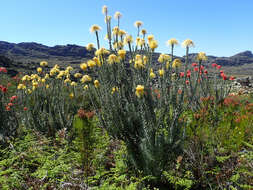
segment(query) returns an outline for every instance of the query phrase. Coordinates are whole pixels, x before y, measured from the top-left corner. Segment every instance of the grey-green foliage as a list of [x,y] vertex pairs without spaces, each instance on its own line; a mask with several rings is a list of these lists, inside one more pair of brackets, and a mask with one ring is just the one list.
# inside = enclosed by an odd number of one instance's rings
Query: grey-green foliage
[[[66,127],[69,131],[72,127],[73,119],[79,106],[77,102],[79,102],[81,97],[73,99],[69,98],[69,93],[72,92],[70,88],[63,86],[62,80],[53,79],[49,79],[50,88],[48,89],[44,86],[39,87],[30,94],[29,94],[24,91],[20,92],[24,105],[24,106],[28,107],[28,110],[24,112],[24,122],[26,126],[31,128],[35,128],[40,131],[45,132],[50,136],[55,136],[55,132]],[[73,91],[77,91],[75,88]]]
[[[97,88],[90,86],[92,93],[98,97],[99,101],[99,105],[94,104],[98,111],[101,124],[107,129],[110,135],[118,139],[122,140],[126,143],[129,159],[136,169],[143,171],[147,175],[160,176],[163,170],[169,166],[169,162],[182,152],[182,146],[185,136],[184,137],[183,121],[179,118],[186,109],[191,108],[196,110],[200,105],[199,98],[203,96],[208,98],[215,90],[215,82],[208,82],[208,77],[204,78],[201,74],[192,74],[191,78],[186,78],[186,73],[189,67],[187,61],[185,64],[185,77],[180,77],[180,72],[178,68],[172,68],[172,60],[170,60],[170,65],[166,70],[164,62],[160,67],[165,69],[165,73],[163,77],[158,77],[158,81],[151,80],[149,76],[149,72],[152,67],[152,52],[148,47],[144,51],[138,52],[138,50],[129,53],[133,58],[138,53],[144,55],[149,59],[144,68],[138,69],[134,68],[134,63],[130,63],[125,59],[121,60],[120,63],[108,64],[105,56],[101,55],[100,58],[104,64],[98,70],[98,79],[101,87]],[[145,89],[143,97],[137,98],[135,94],[135,89],[137,85],[144,85]],[[227,94],[222,90],[218,89],[216,98],[220,100]],[[117,87],[120,89],[112,93],[112,87]],[[190,80],[190,85],[185,84],[185,80]],[[201,86],[197,81],[201,79],[202,81]],[[201,62],[199,62],[199,67],[201,66]],[[158,93],[153,91],[157,89]]]

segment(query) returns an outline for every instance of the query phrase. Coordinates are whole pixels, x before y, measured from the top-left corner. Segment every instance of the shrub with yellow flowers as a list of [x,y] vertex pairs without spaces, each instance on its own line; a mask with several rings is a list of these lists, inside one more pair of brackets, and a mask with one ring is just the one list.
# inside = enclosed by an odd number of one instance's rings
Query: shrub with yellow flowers
[[[146,175],[150,175],[160,177],[164,169],[169,166],[169,162],[182,153],[185,136],[184,121],[179,119],[187,109],[196,110],[201,107],[200,97],[205,97],[215,94],[216,103],[222,100],[229,93],[229,87],[224,88],[224,84],[229,82],[226,77],[220,77],[219,69],[215,75],[218,76],[211,80],[206,68],[203,64],[207,59],[205,53],[199,53],[195,64],[190,64],[189,54],[190,48],[194,46],[193,40],[187,39],[181,44],[186,50],[185,61],[174,57],[174,48],[179,42],[173,38],[167,42],[171,50],[170,54],[161,54],[157,60],[154,60],[154,51],[159,45],[153,34],[146,37],[147,31],[141,28],[144,24],[140,21],[136,21],[134,25],[137,29],[136,44],[134,44],[134,36],[128,34],[120,28],[120,19],[122,16],[118,11],[115,15],[118,24],[112,29],[112,23],[106,6],[102,11],[105,16],[107,39],[109,43],[110,52],[103,47],[100,47],[99,34],[101,27],[93,25],[90,30],[96,34],[97,44],[96,58],[101,65],[88,66],[95,74],[94,79],[85,74],[81,80],[83,84],[84,82],[91,81],[86,88],[93,95],[90,95],[91,100],[98,99],[98,103],[93,103],[98,115],[101,125],[106,128],[110,135],[125,142],[130,162],[136,169],[141,171]],[[87,66],[83,64],[80,66],[85,73]]]

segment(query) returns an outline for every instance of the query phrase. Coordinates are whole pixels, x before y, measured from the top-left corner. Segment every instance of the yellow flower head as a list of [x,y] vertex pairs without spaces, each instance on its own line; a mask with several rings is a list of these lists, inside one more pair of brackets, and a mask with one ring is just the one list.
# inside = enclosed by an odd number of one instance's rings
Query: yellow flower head
[[112,17],[110,16],[106,16],[105,19],[105,23],[109,23],[110,22]]
[[95,87],[98,88],[99,86],[99,82],[100,81],[96,80],[94,82]]
[[68,78],[64,80],[64,82],[65,84],[70,83],[71,83],[71,80]]
[[93,33],[101,30],[101,27],[97,25],[92,25],[90,29],[90,32]]
[[96,66],[96,62],[93,60],[88,60],[87,64],[88,66],[88,67],[92,68]]
[[94,49],[94,44],[93,43],[89,43],[90,44],[87,44],[86,48],[88,51],[92,51],[90,50]]
[[41,73],[42,72],[42,68],[40,67],[38,67],[37,70],[38,73]]
[[45,83],[46,81],[46,79],[44,78],[40,80],[42,81],[40,82]]
[[119,49],[123,48],[124,45],[123,44],[121,41],[117,41],[119,42],[114,42],[113,47],[115,49]]
[[123,36],[127,34],[126,33],[124,30],[119,30],[119,36]]
[[156,77],[155,72],[154,74],[153,69],[150,69],[150,78],[152,79]]
[[159,59],[158,57],[158,61],[159,63],[163,63],[170,60],[171,58],[169,55],[165,54],[160,54]]
[[118,54],[121,59],[125,59],[126,51],[124,50],[118,50]]
[[134,67],[134,68],[139,69],[146,67],[145,66],[145,65],[142,58],[138,53],[136,56]]
[[47,89],[50,87],[47,83],[46,88]]
[[82,74],[80,73],[75,73],[74,76],[76,78],[81,78],[82,76]]
[[142,28],[141,33],[143,35],[147,34],[147,32],[144,28],[143,30]]
[[175,59],[172,64],[173,69],[174,68],[178,68],[181,67],[182,62],[181,61],[180,59]]
[[134,24],[134,26],[138,28],[142,26],[143,24],[144,23],[140,21],[136,21]]
[[89,88],[88,85],[86,85],[82,88],[85,90],[87,90]]
[[106,5],[105,4],[102,8],[102,13],[106,15],[107,15],[108,11],[108,9]]
[[174,38],[171,39],[167,41],[167,45],[172,46],[178,45],[178,41]]
[[73,92],[69,94],[69,96],[71,99],[74,98],[74,93]]
[[77,86],[77,83],[75,82],[71,82],[71,86]]
[[98,57],[93,57],[93,60],[96,64],[97,65],[100,67],[102,64],[99,59]]
[[197,56],[197,60],[202,61],[206,61],[207,59],[207,57],[205,53],[203,52],[199,52]]
[[128,44],[133,42],[133,39],[131,35],[126,35],[124,39],[124,44]]
[[163,77],[164,75],[164,71],[165,73],[164,69],[160,69],[159,72],[160,77]]
[[150,41],[154,40],[154,35],[148,35],[147,37],[148,41]]
[[115,26],[112,31],[114,33],[112,34],[116,36],[117,35],[119,35],[119,31],[120,31],[118,26]]
[[122,14],[121,13],[117,11],[116,13],[115,11],[114,18],[117,19],[118,19],[122,17]]
[[68,71],[72,71],[73,69],[73,67],[69,66],[65,69]]
[[144,86],[142,85],[137,85],[136,90],[136,92],[135,93],[138,98],[142,97],[144,94]]
[[26,76],[23,76],[21,80],[24,81],[30,81],[31,79],[32,78],[28,75],[24,75]]
[[30,90],[29,88],[27,91],[28,94],[31,94],[32,92],[31,88]]
[[97,50],[96,49],[95,55],[99,57],[99,56],[106,55],[110,54],[110,52],[103,47],[101,48]]
[[43,67],[47,66],[49,64],[45,61],[41,61],[43,62],[40,62],[40,66]]
[[194,44],[192,40],[188,39],[186,39],[182,44],[183,47],[194,47]]
[[84,75],[80,81],[83,83],[88,82],[89,82],[93,79],[88,75]]
[[26,87],[24,84],[19,84],[17,87],[18,90],[23,89],[23,90],[27,88]]
[[151,40],[153,41],[149,41],[149,47],[153,50],[158,47],[158,42],[155,40]]
[[109,54],[108,60],[107,58],[108,64],[118,63],[119,62],[118,58],[115,54],[111,54],[110,56]]
[[113,94],[119,90],[118,87],[113,87],[112,90],[111,94]]
[[86,63],[82,63],[80,66],[80,67],[83,71],[87,70],[87,66],[88,67]]

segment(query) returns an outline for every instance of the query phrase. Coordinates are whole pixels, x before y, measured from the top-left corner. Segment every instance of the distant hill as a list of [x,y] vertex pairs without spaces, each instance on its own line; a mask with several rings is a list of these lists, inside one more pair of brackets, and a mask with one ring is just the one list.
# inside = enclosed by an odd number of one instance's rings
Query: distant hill
[[[49,62],[49,66],[56,64],[63,65],[61,66],[71,65],[77,68],[80,63],[92,58],[94,55],[95,48],[92,52],[87,51],[85,47],[76,45],[58,45],[51,47],[41,44],[33,42],[27,43],[20,43],[16,44],[3,41],[0,41],[0,57],[1,55],[0,64],[2,67],[4,62],[12,62],[14,67],[24,68],[24,70],[29,69],[34,69],[38,65],[40,61],[44,60]],[[246,64],[252,64],[253,69],[253,55],[251,51],[245,51],[229,57],[208,56],[208,62],[210,63],[215,62],[220,65],[233,67],[240,66]],[[196,53],[190,54],[191,61],[195,61]],[[159,53],[155,53],[153,60],[157,60]],[[184,57],[178,57],[181,59],[184,61]]]

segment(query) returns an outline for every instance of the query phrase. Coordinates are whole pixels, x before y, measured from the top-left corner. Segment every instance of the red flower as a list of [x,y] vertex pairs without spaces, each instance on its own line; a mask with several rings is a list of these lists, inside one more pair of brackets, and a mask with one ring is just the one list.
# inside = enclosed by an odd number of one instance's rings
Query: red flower
[[13,103],[9,102],[11,103],[8,103],[9,108],[10,107],[13,106]]
[[192,63],[192,66],[195,67],[197,66],[197,63]]
[[186,80],[186,84],[188,85],[189,84],[189,80]]
[[7,88],[6,87],[2,87],[1,89],[3,93],[6,93],[7,92]]
[[219,69],[221,68],[221,65],[217,65],[216,68]]
[[24,111],[27,111],[29,109],[26,107],[24,107]]
[[184,72],[180,72],[180,77],[184,77]]
[[206,70],[203,72],[206,74],[208,74],[208,71]]
[[6,106],[6,110],[9,111],[12,109],[8,106]]
[[12,102],[18,98],[17,96],[13,96],[10,98],[10,102]]
[[233,81],[234,79],[235,81],[235,77],[234,76],[230,76],[229,80]]
[[7,72],[7,71],[5,67],[0,67],[0,72],[8,73]]
[[214,64],[213,62],[212,67],[214,67],[214,68],[218,66],[215,62]]
[[220,70],[220,73],[224,73],[224,71],[222,70]]
[[195,67],[194,70],[195,71],[197,72],[199,70],[198,67]]
[[204,66],[201,65],[200,68],[200,70],[204,70]]
[[189,70],[187,70],[187,76],[189,79],[191,75],[191,71]]

